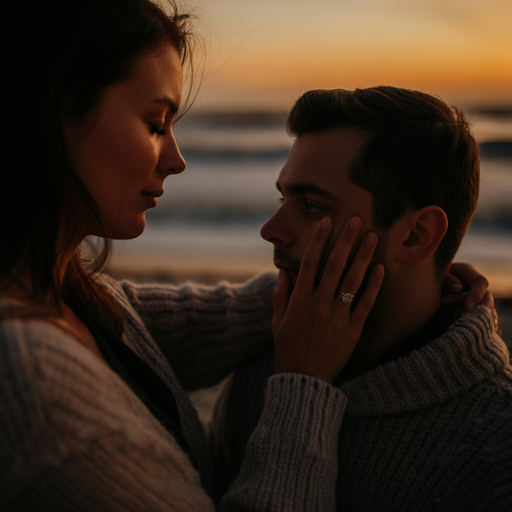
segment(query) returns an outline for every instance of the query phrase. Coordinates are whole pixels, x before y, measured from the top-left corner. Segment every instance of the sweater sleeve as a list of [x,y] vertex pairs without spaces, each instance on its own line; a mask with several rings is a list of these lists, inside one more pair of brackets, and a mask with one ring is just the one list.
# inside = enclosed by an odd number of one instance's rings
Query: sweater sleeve
[[222,510],[296,512],[318,510],[326,512],[335,511],[335,493],[338,459],[338,435],[347,400],[340,390],[325,382],[306,375],[289,373],[273,375],[268,382],[261,418],[248,441],[241,467],[233,483],[222,499]]
[[276,374],[274,351],[268,351],[237,370],[225,383],[216,403],[213,416],[207,428],[209,448],[213,464],[215,483],[218,493],[224,496],[223,504],[229,503],[248,510],[248,503],[255,503],[256,510],[320,510],[324,511],[333,510],[338,463],[338,435],[348,399],[339,389],[312,377],[300,374]]
[[[189,391],[211,386],[219,382],[243,362],[269,348],[272,343],[271,323],[272,317],[272,298],[276,280],[276,274],[267,274],[241,285],[222,283],[213,287],[187,283],[181,286],[161,285],[140,285],[125,281],[120,283],[122,292],[115,292],[114,296],[122,307],[134,309],[147,330],[171,364],[183,387]],[[127,317],[133,316],[128,312]]]

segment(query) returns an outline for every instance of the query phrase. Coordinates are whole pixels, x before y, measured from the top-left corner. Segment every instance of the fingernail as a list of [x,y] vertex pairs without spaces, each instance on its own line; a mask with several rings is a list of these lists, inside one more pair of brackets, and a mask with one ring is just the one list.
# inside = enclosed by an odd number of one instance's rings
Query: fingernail
[[324,217],[321,222],[321,228],[325,230],[329,228],[331,224],[331,218],[327,217]]
[[352,217],[350,221],[349,226],[352,231],[356,231],[359,227],[361,223],[361,219],[358,217]]
[[376,239],[376,235],[375,234],[370,232],[370,233],[367,234],[365,238],[365,245],[368,247],[372,247]]
[[377,277],[382,277],[384,274],[384,269],[383,265],[379,265],[381,264],[377,265],[376,264],[375,271]]
[[463,288],[464,287],[460,284],[454,284],[452,287],[452,291],[456,293],[462,290]]
[[475,304],[476,303],[472,302],[470,303],[469,303],[467,307],[467,311],[470,312],[474,309],[475,305]]

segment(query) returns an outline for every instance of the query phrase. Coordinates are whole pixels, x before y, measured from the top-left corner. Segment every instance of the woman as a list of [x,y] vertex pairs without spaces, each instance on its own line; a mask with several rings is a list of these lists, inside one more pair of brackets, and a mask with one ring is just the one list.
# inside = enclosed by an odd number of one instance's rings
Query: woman
[[[95,256],[93,247],[84,247],[88,237],[134,238],[144,231],[144,212],[157,204],[166,177],[186,169],[171,131],[181,104],[183,65],[190,62],[191,42],[187,16],[180,14],[171,2],[169,16],[148,0],[70,0],[61,4],[26,3],[3,17],[18,30],[17,50],[7,56],[9,90],[6,120],[11,124],[4,148],[16,158],[4,177],[5,196],[1,204],[1,237],[5,244],[0,259],[0,450],[1,458],[0,510],[198,510],[228,509],[232,510],[283,509],[284,503],[296,510],[328,510],[333,504],[335,474],[330,470],[336,457],[336,436],[341,418],[338,390],[328,384],[342,364],[326,352],[321,375],[311,368],[270,378],[264,414],[253,435],[260,453],[244,462],[236,482],[223,497],[215,496],[203,432],[196,414],[184,391],[212,385],[271,343],[271,311],[275,276],[264,276],[243,286],[196,287],[146,286],[101,277],[99,271],[108,253],[108,245]],[[349,348],[356,343],[368,311],[361,306],[338,322]],[[330,222],[324,218],[308,251],[317,260],[330,234]],[[351,268],[348,277],[360,282],[377,244],[361,250],[361,263]],[[299,496],[294,483],[313,474],[327,485]],[[377,265],[366,289],[367,304],[373,303],[383,277]],[[340,240],[333,252],[344,262],[361,226],[354,232],[348,224],[344,233],[352,242],[345,247]],[[332,298],[339,278],[323,279],[319,289]],[[302,287],[313,287],[312,270],[298,278]],[[332,432],[326,445],[315,443],[319,431]],[[284,359],[293,346],[278,347]],[[471,297],[484,295],[480,285]],[[83,259],[93,262],[84,269]],[[271,465],[273,474],[262,471]],[[336,309],[339,299],[330,300]]]

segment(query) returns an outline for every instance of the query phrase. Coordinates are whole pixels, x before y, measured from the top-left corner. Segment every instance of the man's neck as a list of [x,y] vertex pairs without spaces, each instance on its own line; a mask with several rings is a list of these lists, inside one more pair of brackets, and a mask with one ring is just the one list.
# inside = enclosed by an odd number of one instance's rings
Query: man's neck
[[416,273],[415,276],[405,276],[401,279],[391,278],[387,283],[383,291],[367,319],[362,335],[347,365],[340,375],[343,380],[347,380],[372,369],[381,364],[385,354],[417,334],[439,311],[441,304],[441,286],[432,280],[425,279],[421,273]]

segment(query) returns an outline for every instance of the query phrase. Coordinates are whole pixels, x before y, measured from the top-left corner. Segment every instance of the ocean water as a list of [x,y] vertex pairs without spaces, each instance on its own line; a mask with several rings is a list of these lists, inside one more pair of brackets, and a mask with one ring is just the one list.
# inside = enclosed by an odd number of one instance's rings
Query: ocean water
[[[166,178],[165,193],[159,200],[157,208],[148,212],[146,230],[138,239],[114,243],[114,252],[119,261],[136,258],[141,266],[148,265],[157,258],[171,263],[175,260],[209,263],[244,261],[271,265],[273,247],[259,236],[259,228],[273,213],[278,206],[279,194],[275,187],[275,182],[293,140],[284,132],[286,113],[246,113],[240,112],[185,116],[175,127],[176,138],[188,165],[184,173]],[[457,260],[469,261],[477,266],[494,267],[512,274],[512,110],[503,109],[485,110],[468,111],[481,152],[481,189],[478,209],[457,256]]]

